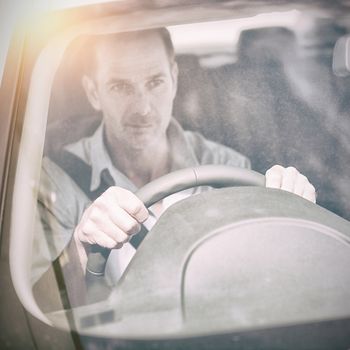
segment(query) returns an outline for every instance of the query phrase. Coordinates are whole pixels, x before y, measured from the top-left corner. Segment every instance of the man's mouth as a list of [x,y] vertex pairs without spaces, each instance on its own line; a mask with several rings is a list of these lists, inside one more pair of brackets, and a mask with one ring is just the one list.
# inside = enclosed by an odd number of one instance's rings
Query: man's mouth
[[141,123],[133,124],[129,123],[128,125],[127,123],[127,127],[137,129],[147,129],[153,127],[153,124],[149,123],[139,124]]

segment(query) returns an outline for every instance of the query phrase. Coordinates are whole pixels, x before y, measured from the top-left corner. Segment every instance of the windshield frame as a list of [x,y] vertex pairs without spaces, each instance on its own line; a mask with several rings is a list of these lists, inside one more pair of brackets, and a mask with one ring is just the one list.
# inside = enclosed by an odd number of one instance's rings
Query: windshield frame
[[[30,280],[30,267],[28,262],[32,260],[30,247],[33,240],[33,230],[27,229],[33,226],[35,215],[36,200],[40,177],[40,172],[47,122],[51,89],[55,75],[65,51],[69,44],[77,37],[84,34],[101,34],[143,29],[202,21],[232,18],[232,11],[218,11],[213,13],[209,7],[205,13],[198,12],[195,7],[187,6],[179,7],[173,10],[171,16],[167,16],[168,9],[155,9],[139,12],[131,13],[131,16],[123,15],[114,15],[91,20],[73,26],[54,37],[40,53],[37,59],[31,75],[31,79],[24,118],[23,131],[19,151],[13,198],[11,229],[10,260],[13,282],[17,293],[24,307],[33,315],[45,323],[53,325],[37,305],[32,293],[32,286]],[[188,11],[185,18],[178,15],[183,15],[184,7]],[[251,15],[256,14],[257,10],[247,11]],[[22,220],[17,219],[21,214]]]

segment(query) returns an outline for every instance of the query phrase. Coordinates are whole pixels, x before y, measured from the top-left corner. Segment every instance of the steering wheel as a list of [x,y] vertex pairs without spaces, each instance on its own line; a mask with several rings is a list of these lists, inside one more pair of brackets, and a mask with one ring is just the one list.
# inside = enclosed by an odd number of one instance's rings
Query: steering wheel
[[[265,186],[265,177],[261,174],[249,169],[235,167],[223,165],[204,165],[202,166],[182,169],[165,175],[147,184],[137,191],[135,195],[148,207],[168,196],[177,192],[190,188],[200,186],[209,186],[217,188],[236,186]],[[86,276],[88,285],[96,285],[101,283],[101,279],[104,275],[107,260],[111,250],[97,245],[92,245],[88,256],[88,260],[86,270]],[[107,293],[98,293],[105,295]]]

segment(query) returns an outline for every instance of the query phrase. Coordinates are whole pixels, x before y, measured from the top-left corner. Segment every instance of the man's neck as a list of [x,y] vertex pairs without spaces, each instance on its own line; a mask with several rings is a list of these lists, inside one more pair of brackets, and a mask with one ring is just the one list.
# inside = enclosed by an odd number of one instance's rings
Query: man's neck
[[[169,172],[171,165],[171,159],[169,149],[169,143],[167,137],[165,137],[143,149],[133,149],[124,144],[120,144],[116,141],[112,142],[106,142],[106,147],[114,166],[131,180],[137,187],[141,187],[152,180]],[[113,149],[118,150],[118,152],[113,152]]]

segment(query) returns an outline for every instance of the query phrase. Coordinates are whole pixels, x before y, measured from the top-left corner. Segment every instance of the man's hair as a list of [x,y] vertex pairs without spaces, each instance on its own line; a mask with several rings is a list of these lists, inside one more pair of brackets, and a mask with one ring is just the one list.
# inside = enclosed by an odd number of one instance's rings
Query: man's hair
[[117,40],[126,35],[130,34],[142,37],[148,33],[155,33],[159,35],[164,45],[164,47],[170,63],[173,63],[175,58],[175,53],[173,43],[169,31],[164,27],[160,27],[162,28],[157,28],[137,31],[133,32],[116,33],[100,35],[95,35],[86,37],[84,41],[83,48],[82,60],[83,68],[83,73],[90,75],[94,70],[96,66],[96,54],[95,54],[99,44],[103,42],[112,42],[113,40]]

